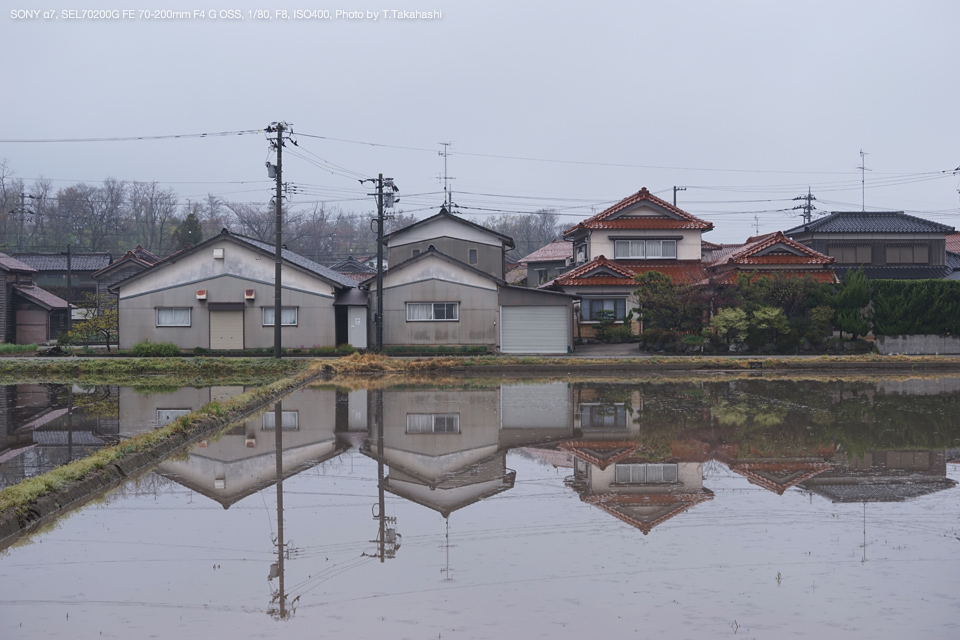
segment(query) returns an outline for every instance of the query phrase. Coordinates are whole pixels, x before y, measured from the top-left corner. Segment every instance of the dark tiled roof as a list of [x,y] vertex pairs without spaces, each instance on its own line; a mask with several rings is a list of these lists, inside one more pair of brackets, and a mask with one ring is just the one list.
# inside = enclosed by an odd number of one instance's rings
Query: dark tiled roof
[[[351,256],[331,266],[330,268],[338,272],[346,275],[355,273],[360,274],[365,274],[376,273],[375,269],[360,261]],[[365,275],[363,279],[367,279]]]
[[36,269],[31,266],[4,253],[0,253],[0,269],[8,271],[18,271],[22,272],[35,273]]
[[941,479],[932,480],[925,478],[921,478],[915,481],[905,480],[899,480],[887,482],[873,482],[867,481],[855,484],[827,484],[816,481],[800,484],[802,488],[818,494],[836,503],[873,502],[900,502],[951,488],[956,485],[956,481],[945,477]]
[[131,263],[137,264],[145,268],[149,268],[153,263],[139,257],[132,251],[127,251],[124,255],[119,258],[106,267],[91,274],[95,279],[109,272],[127,265]]
[[[18,253],[13,256],[19,260],[26,263],[39,271],[67,271],[67,253]],[[102,269],[111,263],[111,257],[109,253],[73,253],[71,257],[71,271],[87,271],[92,272]]]
[[153,264],[159,261],[160,257],[145,249],[139,242],[136,247],[131,251],[139,260]]
[[824,217],[786,231],[785,234],[818,233],[938,233],[949,234],[955,231],[953,227],[913,216],[900,212],[833,212]]
[[16,285],[12,288],[17,292],[30,300],[50,309],[66,309],[70,306],[68,302],[49,292],[39,287],[31,285]]
[[540,248],[519,260],[519,264],[526,264],[532,262],[560,261],[573,257],[573,247],[572,243],[561,240],[555,240],[549,244]]
[[[357,285],[357,281],[340,273],[328,267],[319,264],[287,249],[282,249],[282,258],[291,263],[297,265],[326,279],[345,287],[353,287]],[[235,234],[229,234],[235,239],[264,251],[271,253],[275,253],[275,246],[271,244],[266,243],[247,237]]]
[[947,250],[946,255],[946,264],[956,271],[960,271],[960,253],[955,253]]
[[[952,273],[951,266],[923,265],[905,265],[903,266],[864,266],[864,272],[867,278],[871,280],[885,279],[896,280],[942,279]],[[838,277],[842,280],[847,272],[859,268],[854,266],[845,267],[835,266],[834,271]]]

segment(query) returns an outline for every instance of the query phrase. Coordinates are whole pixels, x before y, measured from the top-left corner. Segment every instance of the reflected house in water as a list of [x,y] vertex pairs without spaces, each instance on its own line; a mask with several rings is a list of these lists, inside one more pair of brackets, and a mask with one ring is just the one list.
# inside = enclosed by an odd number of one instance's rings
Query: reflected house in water
[[872,451],[859,456],[838,454],[836,467],[802,483],[799,487],[838,503],[861,502],[898,502],[937,492],[954,487],[958,483],[946,475],[947,456],[945,451]]
[[639,391],[632,391],[612,397],[596,389],[580,388],[576,392],[577,409],[574,419],[577,438],[560,443],[559,448],[574,455],[574,474],[566,481],[580,496],[582,501],[593,505],[647,534],[656,526],[713,497],[713,492],[703,486],[703,460],[694,454],[694,461],[675,455],[658,455],[642,442],[643,424],[642,411],[636,410],[643,404]]
[[118,388],[111,386],[84,387],[63,385],[21,384],[0,386],[0,488],[46,472],[74,460],[89,456],[97,450],[116,441],[118,433],[117,408]]
[[[219,503],[226,509],[246,497],[277,482],[275,412],[269,410],[237,425],[215,438],[203,441],[191,449],[185,460],[169,458],[159,465],[157,472]],[[349,448],[349,444],[336,433],[336,391],[307,389],[296,391],[283,399],[281,424],[282,432],[282,477],[287,478],[339,455]],[[206,389],[182,389],[172,394],[137,398],[143,420],[171,421],[183,412],[203,406],[202,396],[207,395],[213,400],[226,398],[243,392],[243,387],[215,387]],[[189,407],[190,396],[194,396],[195,405]]]
[[457,510],[513,487],[516,473],[506,467],[506,451],[500,447],[499,390],[457,390],[435,389],[400,390],[387,389],[370,394],[375,403],[377,393],[382,393],[383,413],[383,452],[378,451],[378,434],[375,409],[368,412],[371,417],[369,438],[360,451],[373,459],[381,455],[390,472],[384,479],[384,490],[436,511],[445,517]]

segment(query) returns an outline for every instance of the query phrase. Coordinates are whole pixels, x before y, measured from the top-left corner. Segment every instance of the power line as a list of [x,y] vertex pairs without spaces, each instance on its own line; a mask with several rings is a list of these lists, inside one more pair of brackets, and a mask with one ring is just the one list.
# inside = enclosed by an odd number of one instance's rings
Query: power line
[[117,142],[174,139],[189,139],[213,137],[238,136],[264,133],[260,128],[253,130],[246,130],[215,132],[139,136],[117,137],[79,138],[33,139],[0,139],[0,143],[78,143],[101,142]]

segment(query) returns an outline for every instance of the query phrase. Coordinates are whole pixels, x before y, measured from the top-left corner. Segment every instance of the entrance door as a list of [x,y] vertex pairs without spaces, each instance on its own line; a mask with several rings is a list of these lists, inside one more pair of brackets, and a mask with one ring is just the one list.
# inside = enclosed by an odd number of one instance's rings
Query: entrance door
[[210,349],[243,349],[244,345],[243,318],[243,310],[238,311],[210,311]]

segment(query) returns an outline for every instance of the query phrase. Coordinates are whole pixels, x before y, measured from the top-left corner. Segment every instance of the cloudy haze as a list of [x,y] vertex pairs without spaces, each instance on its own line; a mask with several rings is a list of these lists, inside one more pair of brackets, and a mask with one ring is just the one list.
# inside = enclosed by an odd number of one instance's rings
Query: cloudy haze
[[[867,152],[866,208],[902,210],[957,226],[958,194],[956,35],[960,6],[955,2],[884,3],[874,2],[410,2],[385,8],[442,12],[435,19],[254,20],[246,12],[267,6],[293,14],[304,3],[170,2],[152,7],[177,12],[241,10],[245,19],[14,19],[10,12],[34,6],[4,1],[1,45],[8,75],[0,125],[0,156],[26,182],[45,175],[59,186],[114,178],[161,182],[185,199],[212,193],[233,200],[268,202],[271,185],[263,168],[268,149],[262,134],[196,139],[96,142],[13,142],[19,140],[118,137],[257,130],[278,119],[292,123],[301,147],[284,156],[284,180],[302,186],[293,204],[321,201],[359,212],[373,207],[355,176],[392,175],[401,189],[401,209],[423,216],[442,204],[440,142],[452,142],[449,170],[455,201],[465,215],[557,209],[570,224],[645,186],[669,201],[674,185],[688,187],[677,196],[679,206],[716,224],[705,240],[728,242],[798,224],[793,199],[811,187],[821,211],[861,209],[860,150]],[[376,12],[386,9],[370,1],[308,8]],[[105,0],[96,8],[140,11],[141,7]],[[77,5],[53,2],[56,15]]]

